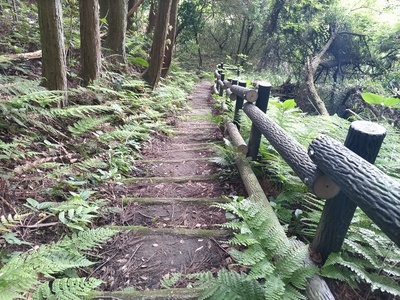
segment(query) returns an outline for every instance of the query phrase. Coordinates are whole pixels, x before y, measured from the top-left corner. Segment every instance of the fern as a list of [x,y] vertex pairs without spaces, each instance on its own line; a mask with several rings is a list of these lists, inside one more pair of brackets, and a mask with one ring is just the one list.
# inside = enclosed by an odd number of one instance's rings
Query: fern
[[[220,203],[214,205],[240,217],[240,221],[229,222],[226,227],[238,230],[228,242],[233,245],[247,246],[244,251],[232,250],[231,255],[236,260],[237,264],[249,268],[248,274],[239,274],[233,271],[224,270],[218,273],[217,279],[209,279],[212,285],[207,287],[202,299],[305,299],[303,292],[306,286],[307,280],[317,272],[317,268],[304,266],[304,261],[308,251],[308,246],[300,244],[296,241],[288,239],[280,226],[271,221],[270,211],[261,203],[248,198],[240,201],[234,200],[228,203]],[[247,292],[243,294],[237,291],[238,287]]]
[[160,284],[162,288],[170,288],[174,286],[182,276],[182,274],[180,273],[169,273],[166,275],[164,275],[160,281]]
[[255,300],[267,299],[264,296],[264,290],[261,284],[257,281],[248,279],[246,275],[244,274],[237,273],[233,271],[222,270],[218,272],[217,277],[210,282],[210,277],[206,284],[207,285],[212,285],[207,287],[207,291],[198,300],[203,300],[208,299],[213,300],[228,299],[246,300],[250,299]]
[[73,106],[62,108],[54,108],[49,111],[49,115],[53,117],[54,118],[62,117],[63,118],[76,117],[80,117],[82,118],[92,114],[102,113],[109,112],[113,112],[114,110],[112,107],[104,105],[81,105],[77,106]]
[[[104,242],[118,231],[109,229],[99,228],[80,232],[65,238],[56,243],[48,245],[43,245],[36,249],[12,257],[0,270],[0,295],[2,295],[2,299],[20,299],[24,295],[34,290],[38,290],[37,299],[46,299],[47,292],[46,283],[49,289],[48,280],[52,280],[51,293],[62,293],[65,295],[75,295],[79,298],[61,298],[64,299],[81,299],[89,294],[90,290],[99,285],[100,281],[94,280],[84,281],[80,279],[53,279],[54,275],[59,275],[66,270],[73,268],[88,266],[94,264],[81,253]],[[40,282],[46,278],[46,282]],[[59,294],[58,297],[64,297]]]
[[87,298],[93,290],[100,285],[102,281],[92,278],[90,278],[87,280],[83,278],[64,278],[60,279],[56,279],[50,282],[46,282],[40,285],[33,295],[33,300],[81,300]]
[[101,124],[102,124],[108,121],[111,117],[107,116],[102,116],[94,118],[92,117],[88,117],[80,120],[69,126],[68,125],[68,130],[74,135],[78,136],[81,135],[86,132],[95,128]]

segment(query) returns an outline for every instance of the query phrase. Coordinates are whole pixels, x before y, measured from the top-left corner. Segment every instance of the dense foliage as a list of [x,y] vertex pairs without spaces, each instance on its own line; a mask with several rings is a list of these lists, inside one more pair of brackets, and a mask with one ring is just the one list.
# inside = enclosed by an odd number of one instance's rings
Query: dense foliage
[[[21,189],[37,191],[33,197],[24,197],[22,210],[0,216],[0,238],[2,249],[0,260],[0,287],[3,297],[10,299],[22,296],[44,299],[66,296],[85,297],[102,282],[95,279],[83,280],[77,269],[94,265],[85,257],[85,252],[105,241],[116,232],[92,230],[95,224],[112,212],[101,192],[101,184],[121,184],[121,179],[134,171],[133,162],[139,158],[142,142],[148,140],[151,134],[170,134],[168,118],[177,116],[185,107],[184,100],[194,81],[194,70],[210,72],[219,61],[238,66],[247,72],[248,86],[259,79],[272,81],[274,98],[268,112],[280,126],[305,145],[320,133],[328,133],[343,142],[350,120],[363,119],[381,122],[389,131],[377,161],[377,166],[398,180],[400,172],[399,142],[400,106],[399,38],[400,24],[397,19],[400,8],[399,0],[378,1],[304,0],[272,0],[240,1],[188,0],[180,1],[178,16],[176,54],[183,66],[192,72],[183,72],[176,63],[155,90],[151,90],[139,75],[148,67],[151,41],[151,7],[156,1],[144,1],[128,22],[126,46],[127,61],[117,70],[108,59],[114,55],[105,55],[102,64],[102,77],[86,87],[80,86],[80,49],[78,0],[62,0],[69,91],[47,91],[40,83],[40,62],[38,58],[19,60],[9,55],[41,50],[36,1],[4,1],[0,3],[0,114],[0,182],[4,188],[3,198],[12,208],[15,195],[8,192],[9,179],[41,178],[46,184],[24,185]],[[234,215],[235,220],[223,226],[236,230],[236,236],[229,242],[242,251],[233,251],[232,256],[245,272],[221,270],[216,277],[209,273],[192,275],[206,291],[202,299],[247,299],[301,299],[308,278],[318,270],[301,265],[307,249],[294,243],[282,243],[269,226],[267,215],[246,199],[239,198],[219,206]],[[324,276],[346,282],[354,289],[366,284],[380,296],[399,296],[400,252],[361,211],[357,210],[341,253],[331,255],[320,271]],[[324,203],[308,193],[305,187],[271,146],[263,140],[260,162],[255,163],[260,176],[272,183],[276,195],[270,199],[276,213],[287,230],[288,235],[297,237],[307,244],[312,240]],[[332,42],[318,61],[313,82],[332,117],[309,116],[294,106],[308,71],[307,64],[317,56],[332,37]],[[20,235],[21,221],[28,219],[37,221],[34,226],[49,219],[60,226],[59,231],[70,236],[42,246]],[[233,163],[236,154],[226,148],[216,162]],[[106,36],[109,26],[106,16],[101,17],[101,37]],[[247,119],[243,118],[242,132],[246,138],[250,127]],[[61,108],[57,105],[67,93],[70,105]],[[234,73],[226,73],[227,77],[239,76]]]

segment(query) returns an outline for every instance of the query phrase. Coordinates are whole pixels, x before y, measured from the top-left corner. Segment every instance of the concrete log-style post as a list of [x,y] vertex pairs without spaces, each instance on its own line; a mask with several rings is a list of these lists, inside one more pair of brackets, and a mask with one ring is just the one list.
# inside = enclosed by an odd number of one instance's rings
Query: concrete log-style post
[[[240,112],[242,109],[244,101],[244,98],[238,96],[237,95],[236,100],[234,115],[234,123],[237,127],[239,131],[240,129]],[[246,87],[246,82],[244,81],[240,81],[239,80],[238,85],[242,87]],[[231,89],[231,91],[233,87],[232,85]]]
[[338,186],[327,176],[322,173],[312,161],[308,155],[306,149],[298,142],[289,135],[278,125],[269,118],[257,107],[251,103],[244,103],[243,110],[257,128],[267,139],[299,177],[310,189],[314,194],[321,198],[326,199],[334,197],[339,191]]
[[[400,247],[400,182],[387,175],[376,167],[347,148],[339,142],[327,136],[322,136],[313,140],[309,147],[309,154],[311,158],[321,170],[330,176],[338,185],[341,189],[355,204],[361,208],[364,212],[396,245]],[[341,217],[336,215],[337,219]]]
[[[248,146],[249,150],[247,156],[253,158],[251,159],[256,160],[258,155],[261,139],[261,133],[253,123],[251,129]],[[267,109],[271,88],[271,84],[267,82],[263,83],[260,83],[258,87],[258,98],[255,105],[265,114]]]
[[224,85],[224,86],[226,89],[231,87],[232,83],[231,85],[231,79],[227,79],[229,80],[225,80],[223,81]]
[[249,102],[255,102],[258,98],[258,93],[257,91],[253,89],[249,89],[245,87],[234,85],[236,86],[231,86],[230,88],[233,93]]
[[236,101],[237,96],[235,96],[237,95],[233,93],[229,87],[226,91],[226,94],[228,98],[232,101]]
[[225,79],[225,75],[223,72],[219,75],[221,75],[219,82],[218,80],[219,88],[219,96],[223,96],[224,88],[224,83],[223,83]]
[[[343,244],[347,232],[356,209],[357,205],[349,199],[342,190],[338,195],[333,198],[326,201],[324,207],[318,227],[314,238],[311,247],[314,251],[320,254],[323,262],[325,262],[329,255],[334,252],[339,252]],[[386,129],[378,124],[366,121],[356,121],[351,124],[344,146],[349,149],[369,162],[374,163],[382,143],[386,134]]]
[[226,123],[226,128],[232,141],[232,144],[236,147],[238,151],[245,155],[247,154],[248,150],[247,144],[246,144],[236,126],[230,121]]

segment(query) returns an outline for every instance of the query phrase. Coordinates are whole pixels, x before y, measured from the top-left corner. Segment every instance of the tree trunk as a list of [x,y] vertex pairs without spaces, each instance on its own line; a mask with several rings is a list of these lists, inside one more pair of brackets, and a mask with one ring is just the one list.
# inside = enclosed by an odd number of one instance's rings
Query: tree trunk
[[80,46],[81,54],[81,77],[83,81],[83,85],[86,85],[99,78],[101,69],[101,60],[100,37],[99,12],[99,4],[98,0],[79,0],[80,24],[80,34],[81,48]]
[[126,64],[126,54],[125,45],[127,21],[127,0],[114,0],[110,6],[107,14],[108,32],[105,43],[105,47],[109,49],[109,53],[112,57],[111,61],[117,69],[121,69],[121,64]]
[[247,20],[246,16],[243,20],[242,24],[241,31],[238,44],[237,51],[236,50],[235,64],[237,64],[240,52],[242,42],[244,34],[246,22]]
[[156,6],[157,8],[156,1],[158,0],[151,0],[150,2],[150,6],[148,20],[148,26],[146,31],[148,35],[149,34],[154,30],[156,22],[156,10],[157,12]]
[[202,67],[203,61],[201,49],[200,43],[199,34],[196,34],[195,38],[197,49],[199,62],[198,64],[198,68],[201,69]]
[[296,98],[296,102],[299,107],[305,112],[311,112],[316,110],[319,114],[324,115],[329,115],[329,114],[323,101],[319,96],[314,84],[314,76],[318,67],[321,62],[324,55],[337,36],[337,32],[333,32],[331,36],[327,42],[317,54],[313,57],[309,56],[305,64],[305,72],[303,81],[300,85],[299,92],[298,96]]
[[[64,41],[62,19],[62,11],[61,0],[50,1],[42,0],[37,0],[38,10],[38,14],[40,35],[42,50],[42,75],[45,80],[43,84],[50,90],[67,90],[66,62],[66,58],[64,46]],[[67,98],[66,94],[61,104],[62,106],[67,105]]]
[[159,4],[157,11],[157,18],[155,27],[154,32],[152,45],[150,55],[149,67],[146,70],[143,75],[144,80],[153,88],[155,88],[160,78],[163,65],[163,61],[165,52],[166,40],[168,28],[172,0],[161,0]]
[[171,28],[168,32],[167,38],[167,42],[169,39],[169,44],[166,49],[165,52],[164,61],[162,70],[161,75],[161,77],[165,78],[167,74],[172,61],[173,52],[175,44],[176,38],[177,17],[178,13],[178,8],[179,0],[172,0],[170,15],[169,21],[169,25]]

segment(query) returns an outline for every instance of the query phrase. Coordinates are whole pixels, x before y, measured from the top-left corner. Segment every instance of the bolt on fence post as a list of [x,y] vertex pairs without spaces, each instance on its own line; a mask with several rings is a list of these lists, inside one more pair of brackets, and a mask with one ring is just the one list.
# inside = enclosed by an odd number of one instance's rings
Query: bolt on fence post
[[[331,253],[340,251],[357,206],[343,192],[339,192],[339,194],[333,198],[326,200],[320,220],[317,229],[316,234],[311,244],[311,249],[321,255],[322,262],[325,262],[328,257]],[[386,135],[386,129],[381,125],[367,121],[354,121],[350,127],[344,145],[349,149],[369,162],[373,164],[378,154],[383,141]]]
[[[219,85],[219,96],[223,96],[224,88],[224,86],[223,85]],[[223,82],[225,79],[225,75],[222,71],[220,74],[221,76],[220,80]]]
[[[248,144],[248,151],[247,156],[253,158],[251,159],[256,160],[258,155],[261,139],[261,132],[252,124]],[[263,83],[260,83],[258,87],[258,98],[255,104],[259,109],[265,113],[267,110],[268,103],[271,89],[271,84],[267,82]]]
[[[235,109],[234,114],[234,119],[233,121],[234,123],[237,127],[240,132],[240,118],[241,114],[240,112],[243,106],[244,100],[242,97],[237,96],[236,101]],[[246,87],[246,82],[244,81],[239,81],[238,84],[239,86]],[[232,83],[233,85],[233,82]]]

